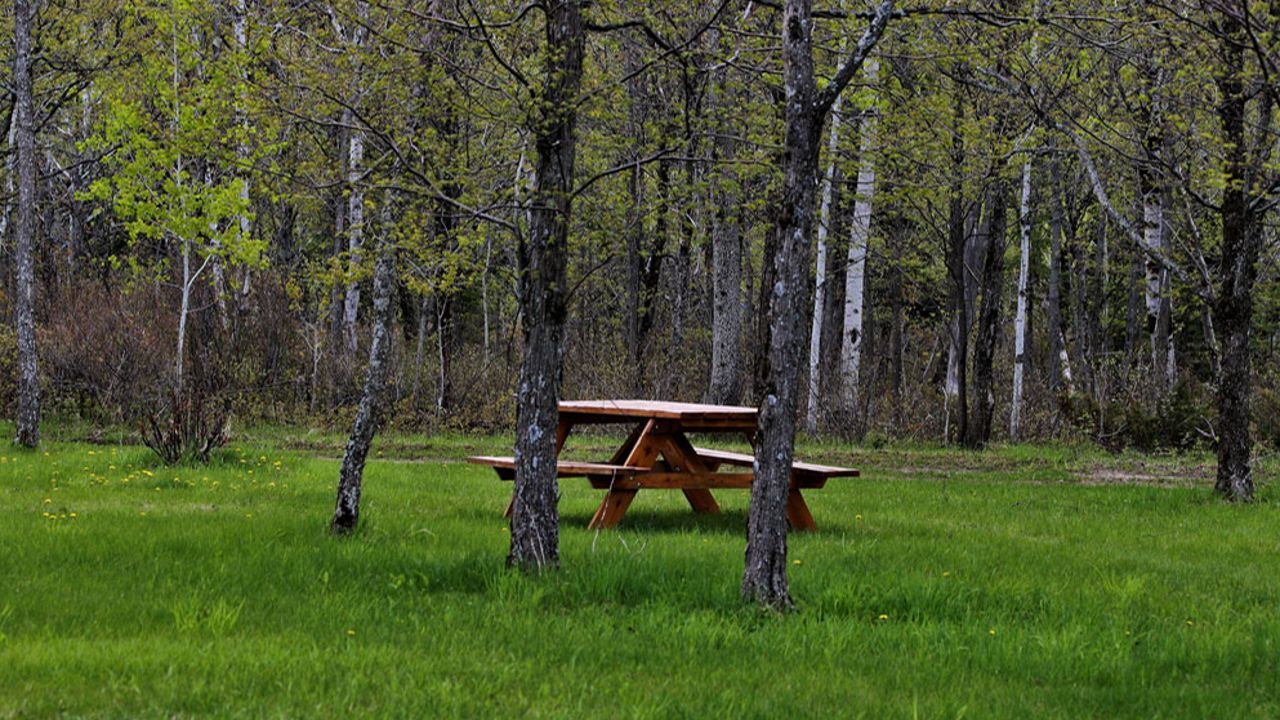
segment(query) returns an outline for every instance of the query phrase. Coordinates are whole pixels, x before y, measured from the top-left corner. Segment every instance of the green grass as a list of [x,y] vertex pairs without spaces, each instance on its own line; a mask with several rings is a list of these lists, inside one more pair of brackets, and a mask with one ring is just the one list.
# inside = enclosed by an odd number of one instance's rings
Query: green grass
[[[530,578],[503,568],[508,539],[500,513],[510,489],[487,470],[447,459],[502,449],[508,437],[387,437],[367,470],[363,526],[353,538],[328,536],[340,436],[271,427],[217,457],[209,467],[161,468],[144,449],[55,438],[38,452],[0,451],[0,717],[275,716],[798,717],[1275,717],[1280,714],[1280,507],[1270,499],[1275,458],[1261,462],[1264,502],[1242,507],[1222,505],[1209,492],[1210,457],[1111,457],[1080,446],[1015,446],[976,455],[921,445],[859,449],[832,443],[805,444],[803,457],[857,464],[865,474],[809,496],[821,533],[791,536],[792,587],[801,611],[785,617],[761,613],[738,602],[747,493],[721,492],[722,516],[693,516],[677,493],[642,493],[618,532],[589,533],[584,527],[600,496],[579,480],[562,484],[562,571]],[[617,439],[595,434],[578,439],[578,454],[598,455]]]

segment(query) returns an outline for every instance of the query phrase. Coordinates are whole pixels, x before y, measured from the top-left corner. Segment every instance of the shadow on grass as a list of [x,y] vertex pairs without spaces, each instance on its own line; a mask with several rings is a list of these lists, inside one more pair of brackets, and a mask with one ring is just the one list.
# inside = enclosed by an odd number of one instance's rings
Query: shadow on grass
[[[617,529],[624,531],[682,533],[695,532],[740,535],[746,533],[747,513],[742,510],[731,510],[713,514],[700,514],[685,510],[641,510],[628,510]],[[592,517],[592,512],[563,512],[560,519],[562,529],[586,529]]]

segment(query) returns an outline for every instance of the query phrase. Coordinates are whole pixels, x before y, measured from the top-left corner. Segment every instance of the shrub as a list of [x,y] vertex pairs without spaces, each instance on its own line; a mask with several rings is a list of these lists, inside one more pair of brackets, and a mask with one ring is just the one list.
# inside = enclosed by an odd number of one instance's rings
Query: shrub
[[155,452],[167,464],[175,464],[184,460],[208,462],[211,451],[225,445],[229,439],[228,416],[224,408],[209,399],[203,391],[188,390],[182,393],[174,391],[166,402],[153,412],[147,413],[140,422],[139,429],[144,444]]

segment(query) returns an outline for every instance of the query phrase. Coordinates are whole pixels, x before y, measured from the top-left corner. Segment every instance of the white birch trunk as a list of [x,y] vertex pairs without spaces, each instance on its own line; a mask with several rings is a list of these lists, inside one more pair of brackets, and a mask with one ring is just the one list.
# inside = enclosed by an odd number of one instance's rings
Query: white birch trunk
[[[847,260],[841,363],[842,390],[850,408],[854,408],[858,388],[862,342],[865,268],[876,176],[873,152],[877,117],[874,107],[861,120],[859,169]],[[878,78],[878,59],[869,57],[864,67],[867,82],[874,84]]]
[[840,127],[840,101],[838,97],[832,108],[831,128],[828,149],[829,162],[822,181],[820,213],[817,231],[816,267],[815,272],[816,277],[810,345],[808,395],[806,415],[806,430],[811,436],[817,432],[820,364],[822,338],[823,314],[826,290],[825,286],[827,258],[827,239],[830,227],[834,177]]
[[358,340],[356,328],[360,298],[360,288],[357,276],[363,242],[364,216],[364,193],[360,183],[360,178],[364,147],[362,132],[351,130],[349,139],[347,183],[349,187],[348,210],[348,219],[349,278],[345,295],[343,317],[344,340],[348,353],[353,357],[357,349]]
[[1015,351],[1013,385],[1013,393],[1010,418],[1010,440],[1014,441],[1018,440],[1022,407],[1025,364],[1028,299],[1029,264],[1032,225],[1031,202],[1032,178],[1032,159],[1028,157],[1023,166],[1020,211],[1020,257],[1015,325]]
[[[9,153],[6,162],[6,197],[15,197],[15,162],[17,153],[15,151],[15,140],[17,128],[17,112],[11,114],[10,125],[7,134],[7,146]],[[0,252],[3,252],[5,243],[8,238],[8,231],[9,221],[12,204],[6,202],[0,213]]]
[[[250,149],[248,145],[249,122],[245,99],[242,94],[237,100],[239,104],[237,111],[242,137],[237,147],[237,157],[241,182],[239,194],[243,207],[249,208],[249,179]],[[247,7],[246,0],[235,0],[234,35],[238,48],[242,54],[241,82],[247,87],[248,42],[247,37]],[[250,237],[251,227],[247,210],[237,218],[241,241]],[[240,301],[236,304],[242,307],[243,299],[249,294],[251,270],[245,266],[240,294]]]

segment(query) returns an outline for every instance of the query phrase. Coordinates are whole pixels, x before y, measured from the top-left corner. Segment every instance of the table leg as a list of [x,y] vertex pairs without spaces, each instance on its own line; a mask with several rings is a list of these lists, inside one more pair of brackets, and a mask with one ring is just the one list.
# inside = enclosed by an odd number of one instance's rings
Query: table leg
[[817,526],[798,488],[792,487],[788,493],[786,512],[787,519],[791,529],[799,531],[817,531]]
[[[629,439],[631,446],[624,459],[623,464],[636,467],[653,467],[657,461],[660,448],[658,437],[658,423],[650,418],[639,431],[633,442]],[[634,499],[638,490],[611,488],[606,494],[588,526],[589,529],[611,528],[616,527]]]
[[[700,458],[687,437],[680,433],[674,433],[664,438],[662,450],[663,456],[686,472],[702,474],[712,472],[715,468]],[[683,493],[695,513],[714,514],[721,512],[718,504],[709,490],[702,488],[685,488]]]
[[615,489],[608,492],[589,524],[587,529],[610,529],[617,526],[636,495],[637,491],[633,489]]
[[706,514],[718,514],[720,511],[718,504],[709,490],[705,489],[684,489],[683,493],[688,502],[695,513]]

